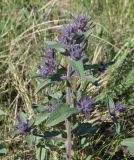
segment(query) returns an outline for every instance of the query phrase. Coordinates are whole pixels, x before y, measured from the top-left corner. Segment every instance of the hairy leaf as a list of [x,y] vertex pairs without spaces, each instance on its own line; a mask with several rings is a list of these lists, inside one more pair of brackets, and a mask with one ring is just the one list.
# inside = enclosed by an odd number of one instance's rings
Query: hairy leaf
[[35,121],[34,125],[39,125],[40,124],[47,119],[50,114],[50,112],[46,111],[43,112],[39,114],[35,117]]
[[46,125],[49,127],[53,126],[59,123],[64,121],[66,119],[73,114],[77,113],[78,112],[76,108],[69,108],[68,105],[64,104],[59,104],[61,105],[57,107],[54,112],[52,112],[48,120],[47,121]]
[[51,84],[51,80],[50,79],[46,79],[48,80],[45,80],[40,83],[35,91],[34,95],[35,95],[47,86]]
[[84,73],[84,69],[83,64],[81,61],[70,60],[69,62],[71,66],[73,69],[74,70],[77,72],[80,77],[83,77]]

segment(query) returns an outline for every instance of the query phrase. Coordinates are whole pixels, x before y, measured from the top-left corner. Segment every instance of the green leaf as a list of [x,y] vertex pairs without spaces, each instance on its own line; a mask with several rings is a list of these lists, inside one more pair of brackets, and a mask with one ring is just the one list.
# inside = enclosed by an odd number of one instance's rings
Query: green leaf
[[[115,116],[111,115],[111,118],[115,125],[116,129],[116,133],[120,133],[121,126],[120,125],[120,120]],[[115,109],[115,105],[113,99],[108,95],[106,95],[107,99],[107,104],[109,111]]]
[[7,152],[7,151],[1,143],[0,146],[0,156],[2,154],[6,154]]
[[44,138],[47,138],[56,137],[62,134],[58,131],[46,131],[44,134]]
[[90,154],[88,157],[87,156],[85,160],[91,160],[92,156]]
[[46,41],[47,46],[50,48],[56,49],[58,52],[65,52],[64,46],[65,47],[64,45],[59,43],[55,41]]
[[78,124],[73,130],[74,135],[77,136],[84,136],[90,133],[95,133],[97,128],[97,126],[92,126],[92,124],[88,123],[78,123]]
[[19,113],[20,122],[21,121],[25,123],[27,123],[28,119],[27,115],[23,112],[21,110]]
[[65,104],[61,104],[61,105],[57,107],[54,111],[55,112],[52,112],[49,118],[46,123],[47,126],[50,127],[55,125],[59,123],[64,121],[66,119],[73,114],[77,113],[78,112],[76,108],[71,108],[67,106],[69,105]]
[[98,81],[97,78],[91,75],[87,76],[83,76],[83,78],[82,79],[87,81],[88,82],[89,82],[95,85],[96,86],[98,86],[99,85],[97,81]]
[[128,146],[129,153],[134,157],[134,137],[132,138],[128,138],[124,139],[121,143],[121,145],[126,146]]
[[34,136],[31,134],[30,134],[26,136],[26,141],[29,147],[32,147],[33,145]]
[[114,118],[113,121],[115,124],[116,129],[116,133],[118,133],[119,135],[121,128],[120,121],[118,119]]
[[82,137],[84,138],[81,138],[81,145],[83,145],[86,141],[86,137]]
[[[84,66],[84,70],[97,69],[95,70],[99,69],[100,65],[101,64],[85,64]],[[107,62],[106,65],[107,67],[114,64],[114,61],[109,61],[111,62]]]
[[35,117],[35,121],[34,125],[39,125],[40,124],[47,119],[50,114],[50,112],[46,111],[43,112],[39,114]]
[[115,105],[113,100],[108,94],[107,97],[107,101],[108,109],[110,110],[111,109],[115,109]]
[[43,112],[47,110],[48,108],[48,106],[46,106],[39,104],[32,104],[32,108],[38,112]]
[[32,147],[33,146],[34,136],[32,134],[28,134],[26,137],[26,141],[29,147]]
[[80,77],[83,77],[84,73],[84,69],[83,64],[81,61],[70,60],[69,63],[73,69],[74,70],[77,72]]
[[88,31],[84,33],[84,38],[85,40],[88,39],[89,35],[90,37],[91,31],[91,30]]
[[48,80],[43,81],[40,83],[35,91],[34,95],[35,95],[39,92],[46,87],[51,84],[51,80],[50,79],[46,79]]
[[128,146],[129,153],[134,157],[134,146],[132,147]]
[[22,133],[22,131],[18,129],[14,129],[16,130],[10,132],[10,136],[15,137],[17,135]]
[[47,152],[46,148],[45,148],[42,146],[40,147],[36,150],[36,158],[40,160],[46,160],[46,150]]
[[1,149],[0,150],[0,154],[6,154],[7,152],[8,151],[4,148],[3,148]]
[[106,95],[105,91],[104,93],[101,93],[95,97],[95,102],[97,102],[105,99]]
[[130,138],[128,138],[124,139],[121,143],[121,145],[126,146],[133,146],[134,148],[134,137]]
[[30,118],[27,123],[28,124],[28,128],[32,127],[32,126],[34,123],[34,119],[32,118]]
[[5,114],[0,108],[0,115],[5,115]]
[[46,149],[43,147],[41,147],[40,156],[40,160],[45,160],[46,158]]
[[85,64],[84,66],[84,70],[94,69],[98,69],[99,65],[97,64]]
[[50,95],[51,97],[56,99],[60,99],[62,95],[62,92],[60,91],[56,92],[55,93]]

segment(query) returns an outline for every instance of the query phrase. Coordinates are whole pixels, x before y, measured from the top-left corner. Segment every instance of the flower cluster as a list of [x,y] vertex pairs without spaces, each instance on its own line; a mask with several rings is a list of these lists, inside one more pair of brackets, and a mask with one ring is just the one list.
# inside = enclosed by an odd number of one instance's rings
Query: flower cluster
[[45,54],[46,60],[47,61],[42,62],[42,64],[40,66],[39,76],[44,77],[42,78],[47,78],[55,74],[56,72],[57,64],[56,66],[55,55],[54,49],[49,48],[45,53],[44,56]]
[[49,59],[51,59],[51,60],[55,58],[55,54],[54,49],[48,48],[48,50],[44,52],[44,56]]
[[64,28],[62,33],[59,38],[60,43],[61,43],[67,46],[67,51],[71,58],[75,60],[80,60],[82,58],[81,51],[82,46],[80,45],[83,43],[84,37],[84,32],[88,31],[90,29],[87,26],[89,19],[87,16],[78,16],[74,21],[73,23],[69,24],[67,24]]
[[124,109],[125,109],[125,106],[119,103],[117,103],[116,102],[115,107],[114,109],[110,109],[110,114],[113,115],[118,115],[118,113]]
[[87,24],[89,20],[90,19],[86,16],[78,16],[75,21],[76,25],[77,23],[78,28],[82,30],[83,31],[87,31],[89,28],[88,29]]
[[18,129],[23,133],[29,132],[30,131],[30,127],[29,129],[28,124],[25,123],[21,121],[16,124],[16,128]]
[[77,103],[77,108],[79,112],[84,112],[82,113],[87,114],[91,112],[93,108],[94,104],[93,100],[90,98],[86,96],[85,97],[81,97],[79,101]]
[[55,101],[49,105],[48,111],[51,112],[52,112],[58,107],[59,103],[56,101]]

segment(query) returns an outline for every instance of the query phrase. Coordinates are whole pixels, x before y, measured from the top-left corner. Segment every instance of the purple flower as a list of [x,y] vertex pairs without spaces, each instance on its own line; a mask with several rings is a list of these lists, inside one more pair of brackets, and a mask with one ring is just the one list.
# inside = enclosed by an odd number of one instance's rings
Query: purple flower
[[117,103],[116,103],[115,107],[116,105],[116,110],[120,110],[119,111],[124,109],[125,107],[123,104]]
[[81,55],[76,46],[72,45],[70,48],[71,52],[70,50],[70,57],[75,60],[80,60],[81,59]]
[[66,36],[71,38],[72,37],[77,35],[78,33],[78,28],[77,24],[73,23],[71,24],[69,24],[64,27],[63,34]]
[[82,47],[83,47],[85,43],[84,32],[90,29],[87,26],[87,22],[88,24],[89,18],[86,16],[79,16],[75,19],[74,23],[67,24],[63,29],[62,33],[61,34],[58,39],[59,39],[59,42],[66,45],[67,46],[66,51],[70,56],[72,59],[76,60],[80,60],[82,57],[81,53],[83,52]]
[[49,48],[49,49],[44,52],[45,57],[48,58],[53,59],[55,54],[54,49]]
[[117,114],[124,109],[125,109],[125,106],[123,104],[117,103],[116,102],[115,107],[114,109],[110,109],[110,114],[114,115]]
[[85,16],[78,16],[75,21],[75,22],[79,29],[81,29],[83,31],[87,31],[88,30],[87,26],[86,26],[89,20],[89,17]]
[[30,128],[28,128],[28,124],[25,123],[21,121],[16,124],[16,128],[20,130],[20,131],[26,133],[24,132],[29,132],[30,130]]
[[60,43],[64,44],[68,46],[70,46],[72,42],[71,41],[69,38],[70,37],[68,37],[63,34],[61,34],[58,39]]
[[78,29],[77,25],[73,23],[74,24],[68,24],[63,28],[63,32],[62,33],[59,37],[59,40],[61,43],[66,45],[69,46],[73,44],[74,44],[76,38],[74,37],[77,37],[79,33],[78,34]]
[[80,31],[84,31],[84,32],[88,30],[88,27],[86,26],[89,20],[90,19],[86,16],[78,16],[75,20],[75,22],[70,24],[67,24],[63,29],[63,31],[60,37],[59,36],[59,41],[64,44],[66,45],[70,45],[74,44],[77,39],[78,42],[78,40],[82,35],[83,33]]
[[47,59],[43,62],[41,63],[40,68],[38,75],[44,78],[47,78],[52,76],[56,73],[57,69],[56,60],[55,62],[54,55],[55,54],[54,50],[49,48],[45,53],[45,55]]
[[[44,77],[42,78],[47,78],[53,76],[56,72],[56,65],[54,61],[53,63],[50,61],[46,62],[44,62],[44,63],[41,67],[40,65],[41,68],[39,72],[39,76]],[[49,62],[50,62],[50,63],[49,64]]]
[[91,112],[92,111],[93,105],[94,103],[92,99],[86,96],[85,97],[81,97],[79,101],[77,103],[77,108],[79,112],[84,112],[82,113],[87,114]]
[[49,105],[48,111],[50,112],[53,112],[59,105],[60,104],[56,101],[52,103]]

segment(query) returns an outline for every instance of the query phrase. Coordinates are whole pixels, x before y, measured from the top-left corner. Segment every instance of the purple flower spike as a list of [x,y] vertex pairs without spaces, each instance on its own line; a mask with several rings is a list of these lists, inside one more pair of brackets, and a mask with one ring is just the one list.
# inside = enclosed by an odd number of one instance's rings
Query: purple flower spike
[[[80,48],[81,49],[83,44],[85,44],[84,32],[88,31],[89,29],[87,25],[87,24],[89,20],[90,19],[86,16],[79,16],[75,19],[74,23],[67,24],[63,29],[63,30],[61,34],[58,39],[60,43],[61,43],[67,46],[66,50],[67,52],[68,53],[69,53],[71,58],[75,60],[80,60],[82,56],[81,57],[82,51],[82,49],[80,52]],[[73,49],[72,47],[73,45]]]
[[44,56],[51,59],[54,58],[55,52],[53,51],[55,50],[50,48],[46,51],[45,51],[44,55],[46,55]]
[[21,122],[19,122],[16,124],[16,128],[20,130],[20,131],[25,133],[26,132],[30,131],[30,129],[29,129],[27,124],[23,122],[19,121]]
[[51,112],[52,112],[58,107],[59,103],[57,101],[53,102],[53,103],[49,105],[48,111]]
[[89,113],[92,111],[93,105],[94,104],[91,98],[90,98],[86,96],[87,97],[84,97],[80,98],[80,99],[77,103],[77,108],[79,112],[82,112],[87,115]]
[[75,21],[75,22],[79,29],[81,29],[83,32],[83,30],[87,30],[88,29],[87,26],[86,26],[89,20],[89,17],[85,16],[78,16]]

